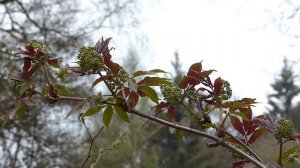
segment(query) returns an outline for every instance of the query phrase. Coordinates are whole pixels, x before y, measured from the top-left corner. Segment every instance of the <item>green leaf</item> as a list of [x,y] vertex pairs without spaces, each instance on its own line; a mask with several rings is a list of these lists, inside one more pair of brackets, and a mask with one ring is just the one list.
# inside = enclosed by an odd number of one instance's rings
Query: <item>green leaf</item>
[[22,85],[19,91],[20,95],[21,95],[27,91],[28,89],[29,91],[29,87],[26,83],[25,85]]
[[57,91],[60,95],[64,95],[65,96],[69,95],[70,92],[69,91],[67,88],[61,85],[56,84],[55,87]]
[[300,147],[296,146],[294,147],[293,147],[282,153],[282,163],[284,164],[288,163],[292,163],[300,158]]
[[60,78],[60,79],[64,80],[66,74],[67,75],[71,73],[69,72],[68,71],[64,69],[60,69],[60,71],[55,73],[56,77]]
[[103,114],[103,122],[106,127],[109,127],[110,123],[112,119],[113,113],[113,108],[111,106],[107,106]]
[[152,69],[154,70],[144,71],[137,71],[133,74],[133,78],[134,77],[145,75],[156,75],[158,73],[166,73],[166,72],[160,69]]
[[91,89],[93,89],[96,85],[102,81],[102,78],[101,77],[97,79],[93,82]]
[[170,83],[170,79],[157,77],[150,77],[148,76],[146,77],[141,81],[137,84],[141,84],[139,85],[144,84],[145,84],[149,86],[160,86],[162,84],[168,84]]
[[115,106],[115,110],[118,114],[120,118],[124,121],[129,123],[129,119],[128,114],[123,108],[119,106]]
[[99,106],[92,107],[87,110],[83,115],[82,117],[89,116],[91,116],[95,114],[101,110],[101,109],[105,107],[106,106],[101,106],[97,105]]
[[204,129],[212,128],[214,125],[211,123],[204,123],[206,124],[201,124],[201,128]]
[[135,92],[137,92],[137,84],[135,80],[130,78],[129,80],[128,78],[128,85],[130,89],[131,90]]
[[159,103],[158,100],[158,96],[154,89],[150,88],[152,87],[146,86],[140,86],[139,89],[141,91],[155,103],[157,104]]
[[17,113],[18,117],[20,121],[22,121],[25,113],[25,105],[23,104],[18,108]]
[[175,135],[178,140],[183,140],[183,132],[181,130],[177,129],[176,130]]

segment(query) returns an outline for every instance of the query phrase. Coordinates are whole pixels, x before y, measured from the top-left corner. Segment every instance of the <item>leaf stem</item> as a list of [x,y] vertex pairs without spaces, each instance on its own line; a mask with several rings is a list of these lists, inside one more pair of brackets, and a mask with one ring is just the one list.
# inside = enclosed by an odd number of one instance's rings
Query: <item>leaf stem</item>
[[279,156],[278,160],[278,164],[282,167],[283,167],[282,160],[282,152],[283,144],[282,140],[279,141],[280,145]]

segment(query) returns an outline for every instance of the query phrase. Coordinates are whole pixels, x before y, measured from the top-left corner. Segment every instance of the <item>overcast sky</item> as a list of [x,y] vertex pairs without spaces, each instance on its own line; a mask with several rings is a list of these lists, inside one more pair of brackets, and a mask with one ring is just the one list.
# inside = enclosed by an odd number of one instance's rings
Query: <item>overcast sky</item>
[[[144,64],[148,69],[159,68],[170,71],[172,70],[170,62],[174,57],[174,52],[178,51],[185,70],[193,63],[203,60],[204,68],[217,70],[216,75],[222,77],[230,82],[232,86],[234,96],[237,98],[250,97],[256,98],[260,102],[254,110],[258,113],[264,112],[267,102],[266,95],[271,92],[270,84],[274,79],[274,75],[279,73],[282,65],[282,61],[284,56],[291,60],[298,60],[298,55],[300,46],[295,46],[297,40],[288,36],[296,32],[282,33],[285,28],[279,28],[279,20],[282,13],[286,14],[292,11],[289,5],[283,4],[278,0],[266,1],[258,0],[169,0],[160,0],[153,7],[145,8],[142,13],[144,18],[142,25],[142,29],[149,39],[147,48],[151,51],[147,55],[143,55]],[[292,20],[285,24],[293,25]]]

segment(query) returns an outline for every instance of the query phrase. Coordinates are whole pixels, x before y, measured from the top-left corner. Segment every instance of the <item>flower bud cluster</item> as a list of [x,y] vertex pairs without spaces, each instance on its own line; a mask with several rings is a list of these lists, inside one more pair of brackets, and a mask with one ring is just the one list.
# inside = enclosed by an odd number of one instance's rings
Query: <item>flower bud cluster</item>
[[20,90],[23,85],[23,82],[21,81],[16,80],[12,80],[11,86],[13,90],[14,91],[18,93],[19,93]]
[[294,128],[292,122],[290,120],[282,119],[277,122],[277,128],[274,133],[274,135],[275,139],[279,140],[284,138],[287,139],[293,134],[293,133]]
[[114,89],[118,86],[123,83],[128,79],[129,75],[123,67],[120,67],[120,70],[118,74],[117,75],[113,75],[110,70],[109,72],[108,70],[107,75],[108,79],[109,77],[108,83],[112,89]]
[[83,46],[79,50],[78,49],[79,53],[77,57],[79,61],[78,62],[79,66],[83,69],[87,71],[95,71],[99,70],[104,67],[104,64],[102,56],[98,53],[97,52],[94,48],[90,47],[87,47]]
[[199,93],[193,88],[192,90],[188,90],[186,93],[186,95],[188,99],[188,103],[190,104],[194,103],[198,103],[199,102],[201,97]]
[[178,87],[179,86],[173,83],[169,83],[167,84],[162,84],[160,88],[161,89],[161,93],[162,93],[166,101],[173,104],[179,102],[182,98],[182,96],[181,89]]
[[230,83],[227,81],[222,79],[222,85],[221,89],[220,94],[217,98],[220,100],[226,100],[230,99],[230,98],[232,95],[232,90],[230,86]]
[[36,54],[38,54],[40,52],[44,54],[37,56],[39,57],[35,57],[32,61],[33,63],[37,63],[40,62],[45,63],[50,57],[50,53],[46,47],[43,43],[35,40],[30,41],[27,45],[28,46],[32,46],[35,50]]
[[[239,144],[231,143],[230,144],[236,148],[240,149],[242,151],[248,155],[251,155],[249,151],[243,146]],[[230,152],[233,158],[238,159],[244,159],[241,155],[231,150],[230,151]]]

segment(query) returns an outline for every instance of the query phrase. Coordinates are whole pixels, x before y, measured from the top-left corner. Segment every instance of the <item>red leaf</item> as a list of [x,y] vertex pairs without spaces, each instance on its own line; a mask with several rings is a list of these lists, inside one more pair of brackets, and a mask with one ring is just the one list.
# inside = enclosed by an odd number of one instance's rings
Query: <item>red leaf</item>
[[300,140],[300,134],[293,134],[293,135],[289,137],[289,140],[293,140],[298,141]]
[[196,85],[200,83],[202,79],[201,76],[202,66],[201,62],[193,64],[192,63],[191,67],[190,67],[188,72],[187,75],[189,78],[189,84],[192,85]]
[[246,129],[247,133],[250,126],[250,122],[252,119],[252,112],[251,108],[240,108],[240,110],[239,108],[240,112],[242,112],[248,120],[243,120],[243,124],[245,131]]
[[109,38],[104,41],[103,42],[103,38],[102,37],[101,41],[98,41],[95,46],[95,50],[99,53],[101,53],[105,52],[106,49],[108,49],[108,45],[110,41],[112,38]]
[[101,41],[98,41],[95,46],[95,50],[99,53],[102,54],[104,60],[104,64],[108,67],[110,68],[112,63],[111,58],[110,51],[108,47],[108,45],[110,41],[113,38],[109,38],[104,41],[102,37]]
[[206,78],[213,72],[216,70],[209,70],[201,72],[201,77]]
[[245,134],[242,123],[241,122],[237,117],[230,115],[230,120],[233,126],[240,134],[245,135]]
[[171,105],[170,105],[168,109],[167,116],[168,119],[171,120],[174,118],[175,111],[175,107]]
[[52,66],[58,68],[60,67],[59,63],[57,58],[55,59],[51,59],[47,60],[47,63]]
[[265,115],[260,115],[262,116],[258,116],[254,118],[251,122],[250,126],[248,130],[248,134],[246,135],[248,135],[252,134],[255,130],[257,128],[261,125],[261,120],[258,118]]
[[239,161],[241,162],[236,162],[232,164],[232,168],[243,168],[244,166],[247,162],[245,161]]
[[32,67],[28,73],[27,73],[29,77],[33,77],[32,76],[36,71],[38,69],[40,65],[41,64],[36,64],[33,66]]
[[29,54],[29,55],[33,55],[34,53],[34,47],[32,45],[28,45],[24,47],[27,49],[27,50]]
[[137,90],[137,92],[141,97],[145,97],[146,96],[141,90]]
[[241,101],[247,104],[253,104],[258,103],[254,101],[257,99],[253,98],[243,98]]
[[255,130],[253,134],[251,136],[248,142],[250,144],[254,143],[258,138],[266,132],[266,128],[260,128],[256,130]]
[[39,58],[43,56],[44,54],[45,53],[40,50],[37,50],[37,52],[36,56]]
[[132,108],[134,108],[137,104],[139,100],[139,96],[136,92],[132,91],[131,92],[129,96],[129,103]]
[[130,89],[126,87],[124,88],[117,93],[117,96],[121,98],[127,98],[130,93]]
[[108,67],[111,68],[112,61],[111,60],[111,55],[109,54],[105,55],[103,55],[104,64]]
[[161,102],[156,106],[155,105],[156,110],[156,113],[158,113],[162,111],[162,109],[166,108],[166,107],[170,104],[165,102]]
[[221,88],[223,84],[222,80],[220,77],[218,78],[214,81],[214,91],[216,95],[219,95],[221,90]]
[[26,76],[27,75],[29,70],[31,66],[31,59],[29,58],[24,58],[23,72]]
[[179,84],[179,88],[184,89],[188,86],[189,82],[189,78],[186,76],[182,76],[184,77],[180,80]]
[[120,69],[121,68],[119,64],[115,63],[113,63],[112,61],[111,66],[110,68],[113,74],[116,75],[119,73]]

